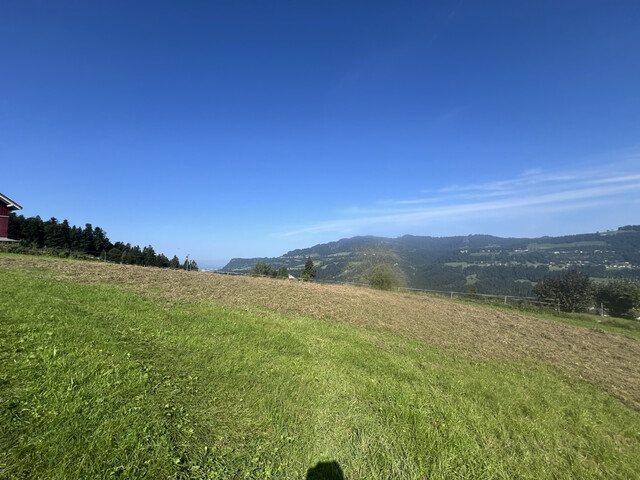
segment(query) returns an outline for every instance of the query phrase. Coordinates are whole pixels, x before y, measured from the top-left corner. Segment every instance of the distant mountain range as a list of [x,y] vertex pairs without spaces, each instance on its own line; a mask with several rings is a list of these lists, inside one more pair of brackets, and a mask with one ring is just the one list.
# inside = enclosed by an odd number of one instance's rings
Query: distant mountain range
[[556,237],[524,238],[504,238],[487,235],[436,237],[406,235],[398,238],[360,236],[291,251],[279,257],[271,258],[233,258],[222,270],[227,272],[248,273],[257,262],[267,262],[277,269],[284,266],[295,276],[300,275],[308,255],[312,258],[320,280],[367,283],[372,271],[382,265],[392,273],[398,284],[413,288],[463,292],[472,289],[479,293],[530,296],[535,283],[556,271],[573,268],[589,274],[594,280],[612,278],[629,278],[640,279],[640,225],[629,225],[611,231]]

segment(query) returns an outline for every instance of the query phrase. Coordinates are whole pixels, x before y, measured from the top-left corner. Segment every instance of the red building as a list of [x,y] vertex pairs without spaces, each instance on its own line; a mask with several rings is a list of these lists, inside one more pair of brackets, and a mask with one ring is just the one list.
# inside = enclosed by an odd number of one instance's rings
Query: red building
[[8,234],[8,225],[10,212],[16,210],[22,210],[21,206],[7,197],[0,193],[0,242],[9,242],[13,240],[7,238]]

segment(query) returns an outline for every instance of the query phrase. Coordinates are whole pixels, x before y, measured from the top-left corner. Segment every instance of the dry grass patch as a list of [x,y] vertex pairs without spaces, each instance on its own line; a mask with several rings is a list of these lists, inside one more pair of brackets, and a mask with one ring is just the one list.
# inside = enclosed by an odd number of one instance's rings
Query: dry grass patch
[[45,269],[64,280],[85,283],[103,282],[117,284],[141,294],[164,300],[169,304],[177,302],[209,301],[235,308],[244,308],[254,311],[262,309],[388,330],[441,347],[456,354],[482,359],[533,359],[558,368],[568,374],[600,385],[635,409],[640,410],[640,343],[638,339],[591,329],[576,327],[538,318],[476,306],[461,305],[442,299],[349,287],[284,281],[268,279],[217,275],[204,272],[171,271],[151,268],[84,262],[76,262],[30,258],[0,257],[0,269]]

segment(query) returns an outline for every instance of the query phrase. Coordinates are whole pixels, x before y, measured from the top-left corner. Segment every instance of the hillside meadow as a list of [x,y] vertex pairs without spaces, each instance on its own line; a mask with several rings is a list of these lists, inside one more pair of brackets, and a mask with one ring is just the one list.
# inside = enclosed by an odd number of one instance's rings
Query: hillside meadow
[[423,296],[338,286],[97,263],[0,255],[0,478],[313,478],[313,468],[320,462],[335,462],[342,472],[332,477],[348,479],[501,478],[638,478],[640,470],[640,340],[633,336]]

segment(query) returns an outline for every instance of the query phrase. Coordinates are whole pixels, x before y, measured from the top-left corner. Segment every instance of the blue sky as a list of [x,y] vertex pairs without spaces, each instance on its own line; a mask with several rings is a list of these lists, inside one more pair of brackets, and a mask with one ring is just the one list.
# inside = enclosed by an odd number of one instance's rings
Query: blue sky
[[483,233],[505,236],[539,236],[601,231],[640,222],[640,3],[636,1],[364,1],[104,2],[15,0],[0,3],[0,191],[24,206],[23,214],[103,227],[112,241],[123,240],[183,258],[188,253],[201,264],[221,264],[232,257],[277,256],[291,250],[355,235],[399,236],[405,234],[441,236]]

